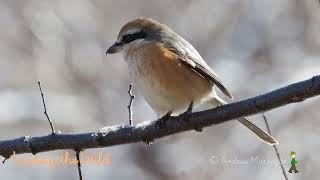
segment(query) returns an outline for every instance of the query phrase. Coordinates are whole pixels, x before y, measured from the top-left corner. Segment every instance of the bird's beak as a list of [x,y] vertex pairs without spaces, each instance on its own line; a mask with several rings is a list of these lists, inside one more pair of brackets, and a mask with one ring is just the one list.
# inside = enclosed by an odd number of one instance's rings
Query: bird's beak
[[106,52],[106,56],[108,54],[112,54],[120,52],[122,50],[122,46],[121,43],[115,42],[111,47],[110,46]]

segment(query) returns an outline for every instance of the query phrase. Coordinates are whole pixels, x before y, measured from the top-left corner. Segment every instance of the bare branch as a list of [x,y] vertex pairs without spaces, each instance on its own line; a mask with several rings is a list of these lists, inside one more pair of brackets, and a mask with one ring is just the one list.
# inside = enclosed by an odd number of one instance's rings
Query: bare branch
[[140,142],[147,140],[151,141],[154,139],[159,138],[173,134],[195,129],[197,127],[204,127],[225,122],[230,120],[263,112],[292,103],[299,102],[314,96],[320,95],[320,76],[314,76],[313,78],[284,87],[268,93],[240,101],[221,106],[216,108],[204,111],[192,113],[189,117],[189,121],[179,121],[180,117],[173,117],[168,120],[165,128],[156,127],[157,121],[149,121],[143,122],[134,126],[122,125],[110,126],[102,128],[96,132],[73,134],[61,134],[32,137],[22,137],[14,139],[0,141],[0,155],[8,159],[14,150],[16,154],[27,153],[33,153],[57,150],[62,149],[80,149],[82,150],[90,148],[107,147],[117,145]]
[[80,151],[76,151],[76,154],[77,164],[79,176],[79,180],[82,180],[82,176],[81,165],[80,156],[79,155]]
[[132,125],[132,119],[133,113],[132,106],[133,100],[135,97],[132,92],[132,89],[133,85],[134,84],[130,83],[128,93],[130,97],[130,100],[128,106],[127,105],[129,116],[129,125]]
[[4,161],[3,159],[2,164],[4,164],[6,162],[7,158],[4,158]]
[[[283,175],[285,179],[286,180],[288,180],[288,177],[284,168],[283,164],[281,160],[280,154],[278,150],[276,143],[275,145],[273,145],[276,155],[281,167]],[[263,118],[267,128],[268,133],[271,135],[272,135],[271,132],[267,118],[265,114],[263,114]]]
[[38,81],[38,84],[41,95],[44,108],[44,112],[45,116],[46,116],[51,128],[52,132],[52,134],[55,134],[55,129],[53,124],[51,120],[50,119],[49,115],[48,115],[45,102],[44,95],[42,90],[40,81]]

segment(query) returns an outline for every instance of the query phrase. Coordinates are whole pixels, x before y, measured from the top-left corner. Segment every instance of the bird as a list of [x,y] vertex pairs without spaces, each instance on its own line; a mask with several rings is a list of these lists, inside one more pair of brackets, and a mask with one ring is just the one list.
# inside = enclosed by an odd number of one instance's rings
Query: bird
[[[116,41],[106,50],[106,55],[110,54],[121,53],[128,67],[129,72],[136,87],[160,119],[169,116],[177,116],[187,112],[204,103],[210,104],[214,108],[228,103],[225,100],[218,96],[215,89],[219,89],[228,99],[233,99],[233,96],[219,77],[209,66],[194,47],[186,40],[176,33],[169,27],[153,19],[146,17],[138,17],[129,21],[121,28]],[[264,142],[270,145],[279,144],[273,137],[250,121],[246,117],[242,117],[237,120],[248,128]]]

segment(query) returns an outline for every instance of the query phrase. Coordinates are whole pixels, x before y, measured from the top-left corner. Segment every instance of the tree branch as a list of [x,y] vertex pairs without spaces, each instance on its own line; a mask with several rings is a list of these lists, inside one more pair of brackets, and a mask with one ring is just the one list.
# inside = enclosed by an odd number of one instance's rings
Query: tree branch
[[38,81],[38,84],[42,99],[44,109],[44,113],[50,125],[52,132],[52,134],[55,134],[56,133],[55,130],[54,126],[47,112],[46,104],[45,102],[44,95],[42,90],[40,81]]
[[79,156],[80,152],[81,151],[76,151],[77,166],[78,168],[79,180],[82,180],[83,179],[82,176],[81,166],[80,155]]
[[132,89],[133,85],[134,84],[130,83],[128,93],[130,97],[130,99],[129,103],[127,107],[128,108],[129,120],[129,125],[133,125],[132,122],[133,111],[132,108],[133,101],[135,97],[132,92]]
[[27,153],[35,153],[63,149],[80,149],[82,150],[90,148],[106,147],[111,146],[131,143],[140,142],[147,140],[151,141],[154,139],[177,133],[195,129],[197,127],[204,127],[225,122],[230,120],[263,112],[292,103],[299,102],[314,96],[320,95],[320,76],[314,76],[313,78],[284,87],[268,93],[240,101],[221,106],[216,108],[204,111],[192,113],[189,118],[189,121],[179,121],[179,117],[173,117],[168,120],[166,124],[166,128],[160,128],[157,125],[158,121],[149,121],[143,122],[134,126],[126,125],[122,125],[110,126],[102,128],[96,132],[73,134],[52,134],[44,136],[32,137],[27,136],[9,140],[4,140],[0,141],[0,155],[8,159],[14,150],[16,154]]
[[[279,151],[276,144],[274,145],[273,146],[273,147],[275,151],[275,153],[279,162],[282,172],[283,175],[285,180],[288,180],[288,177],[285,169],[282,162]],[[265,114],[263,114],[263,118],[266,125],[267,131],[270,135],[272,135],[271,132],[269,124],[267,118]]]

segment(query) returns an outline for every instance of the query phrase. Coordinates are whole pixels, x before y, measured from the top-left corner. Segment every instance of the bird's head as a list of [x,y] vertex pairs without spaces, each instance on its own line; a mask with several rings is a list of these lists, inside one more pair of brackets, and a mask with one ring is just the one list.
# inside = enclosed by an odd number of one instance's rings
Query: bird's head
[[118,35],[116,42],[112,46],[108,48],[106,54],[112,54],[120,52],[127,54],[133,48],[139,48],[139,46],[146,43],[155,42],[159,42],[164,43],[170,39],[175,35],[173,31],[165,25],[158,22],[152,19],[143,17],[139,17],[125,24],[121,29]]

